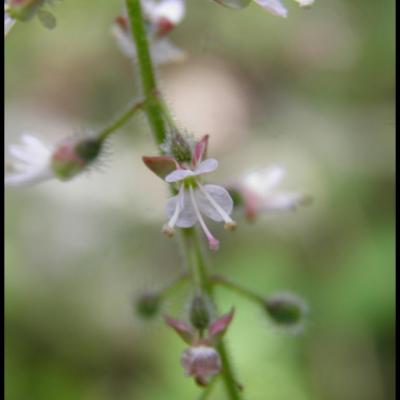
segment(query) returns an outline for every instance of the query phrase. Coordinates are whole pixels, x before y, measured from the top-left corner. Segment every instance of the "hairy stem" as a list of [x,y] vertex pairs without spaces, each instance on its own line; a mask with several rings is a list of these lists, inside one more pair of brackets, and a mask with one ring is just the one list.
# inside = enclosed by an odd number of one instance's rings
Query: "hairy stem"
[[[145,28],[141,4],[141,0],[126,0],[126,4],[130,23],[131,31],[136,47],[140,78],[145,98],[149,100],[144,109],[146,113],[156,143],[160,144],[166,139],[166,126],[165,121],[169,121],[170,113],[166,105],[162,100],[157,89],[156,79],[150,54],[148,40]],[[199,239],[194,228],[190,228],[182,231],[185,246],[183,246],[195,278],[195,283],[198,288],[206,293],[213,301],[213,286],[209,278],[205,260],[201,248]],[[225,385],[226,391],[230,400],[241,400],[240,391],[236,382],[228,353],[225,346],[224,342],[220,341],[218,348],[222,362],[222,368],[221,375]]]
[[[206,264],[197,234],[194,228],[186,229],[183,234],[185,235],[187,246],[185,246],[186,251],[190,252],[191,256],[190,258],[194,261],[192,265],[199,286],[208,296],[214,303],[213,285]],[[242,399],[239,387],[235,377],[229,354],[223,339],[217,344],[217,349],[220,355],[222,363],[222,368],[221,375],[228,395],[230,400],[238,400]]]
[[254,302],[258,304],[263,306],[265,301],[264,297],[254,292],[253,291],[235,283],[222,276],[216,275],[212,275],[210,278],[210,282],[215,285],[219,285],[225,287]]
[[161,144],[165,138],[165,123],[163,115],[163,109],[162,102],[159,100],[155,74],[151,58],[146,30],[144,23],[143,14],[140,0],[126,0],[126,3],[132,36],[136,46],[138,66],[144,96],[150,100],[146,105],[146,114],[157,144]]
[[146,103],[146,100],[136,102],[128,107],[128,110],[123,113],[117,118],[108,126],[102,130],[97,134],[97,140],[101,141],[105,140],[109,135],[113,133],[127,123],[133,115],[137,113]]

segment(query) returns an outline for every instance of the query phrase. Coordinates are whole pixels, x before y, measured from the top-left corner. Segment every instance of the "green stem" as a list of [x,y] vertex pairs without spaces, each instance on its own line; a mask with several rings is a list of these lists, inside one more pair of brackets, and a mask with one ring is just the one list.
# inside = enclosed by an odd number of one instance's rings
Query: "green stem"
[[[190,254],[190,258],[193,262],[192,264],[196,278],[196,282],[201,290],[205,292],[214,303],[214,297],[212,282],[208,273],[207,268],[201,248],[197,233],[193,227],[184,231],[185,238],[187,246],[184,247]],[[230,357],[223,339],[217,344],[217,349],[221,357],[222,365],[221,375],[225,385],[226,392],[231,400],[239,400],[242,398],[234,373]]]
[[113,133],[127,123],[133,115],[137,113],[146,103],[146,99],[135,103],[127,108],[129,109],[123,113],[117,118],[108,126],[102,130],[97,134],[97,140],[101,141],[105,140],[109,135]]
[[159,98],[156,82],[155,74],[151,58],[146,30],[144,22],[141,4],[141,0],[126,0],[126,3],[132,36],[136,46],[138,64],[143,91],[145,97],[150,99],[145,109],[147,117],[157,144],[161,144],[165,139],[165,123],[163,115],[163,110],[162,103]]
[[225,287],[239,294],[260,305],[264,306],[265,300],[262,296],[256,293],[251,290],[241,286],[229,280],[224,277],[217,275],[212,275],[210,278],[211,283]]
[[[132,35],[136,46],[137,56],[141,82],[145,98],[150,99],[145,107],[145,111],[156,142],[160,144],[166,139],[166,118],[168,123],[173,124],[169,110],[159,95],[156,83],[154,70],[150,54],[148,41],[142,13],[141,0],[126,0],[126,3],[131,30]],[[193,273],[196,277],[196,285],[213,299],[213,287],[209,279],[205,261],[201,249],[200,242],[193,227],[182,231],[185,243],[184,249],[191,266]],[[222,368],[221,375],[225,384],[226,390],[230,400],[240,400],[241,396],[233,372],[229,356],[222,340],[217,347],[221,357],[222,363]]]

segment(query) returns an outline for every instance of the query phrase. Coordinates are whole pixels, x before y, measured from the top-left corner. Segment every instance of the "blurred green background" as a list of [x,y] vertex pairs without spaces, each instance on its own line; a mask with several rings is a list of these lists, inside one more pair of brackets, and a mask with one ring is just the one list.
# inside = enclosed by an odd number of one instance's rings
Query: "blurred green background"
[[[224,8],[209,0],[188,0],[186,18],[172,34],[173,41],[188,53],[187,62],[160,68],[161,86],[178,122],[198,136],[211,133],[210,154],[220,160],[220,168],[209,181],[227,181],[250,169],[277,163],[286,166],[288,175],[282,187],[311,193],[315,200],[312,206],[293,213],[263,216],[250,226],[237,211],[238,231],[231,235],[216,226],[211,226],[221,240],[220,252],[207,255],[214,270],[265,294],[283,289],[294,291],[307,299],[311,312],[304,334],[294,337],[277,332],[259,308],[222,288],[217,292],[222,311],[234,304],[238,312],[228,334],[228,343],[247,400],[377,400],[394,398],[394,306],[395,288],[394,245],[394,83],[394,28],[395,0],[319,0],[311,10],[301,10],[289,0],[289,19],[283,20],[264,12],[255,4],[240,12]],[[11,400],[120,400],[196,399],[200,392],[191,379],[184,378],[178,359],[185,345],[158,320],[142,322],[133,313],[132,299],[142,291],[158,288],[178,275],[184,268],[177,238],[168,241],[159,233],[164,220],[163,209],[167,194],[165,186],[141,165],[141,156],[156,151],[144,118],[140,115],[110,140],[109,148],[99,168],[67,184],[52,181],[32,188],[5,190],[5,303],[6,399]],[[5,43],[6,144],[16,141],[23,130],[33,131],[52,142],[79,130],[96,129],[108,123],[139,92],[133,65],[119,52],[110,33],[111,22],[121,9],[121,2],[68,0],[53,8],[59,24],[53,32],[43,28],[37,20],[14,26]],[[189,290],[181,289],[164,304],[164,311],[184,317]],[[225,399],[223,390],[218,385],[212,399]]]

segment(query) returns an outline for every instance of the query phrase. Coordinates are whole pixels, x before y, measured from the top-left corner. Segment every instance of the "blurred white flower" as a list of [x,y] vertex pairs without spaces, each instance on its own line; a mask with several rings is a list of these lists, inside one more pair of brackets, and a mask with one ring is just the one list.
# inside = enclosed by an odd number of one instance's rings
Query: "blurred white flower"
[[35,184],[43,181],[52,178],[54,175],[51,169],[51,162],[52,148],[45,144],[33,134],[29,133],[24,133],[21,137],[21,144],[9,146],[9,152],[13,159],[9,165],[6,165],[5,184],[7,186],[18,186]]
[[6,36],[9,32],[13,26],[15,24],[16,20],[10,16],[9,11],[8,13],[9,6],[7,2],[5,2],[4,5],[4,35]]
[[245,214],[249,220],[255,219],[259,213],[264,212],[281,211],[294,209],[298,206],[308,203],[311,200],[310,197],[298,192],[275,191],[276,187],[281,183],[285,175],[285,170],[277,165],[272,167],[251,172],[245,175],[235,186],[235,187],[243,201]]
[[[178,62],[185,60],[185,53],[174,45],[166,37],[184,17],[185,11],[185,0],[163,0],[159,1],[147,0],[142,0],[144,18],[147,23],[147,32],[150,44],[150,50],[153,61],[157,64],[163,64],[171,62]],[[121,51],[128,57],[135,61],[136,59],[136,47],[131,35],[128,18],[125,16],[120,16],[116,18],[111,31]]]
[[84,137],[66,138],[56,146],[51,146],[44,143],[33,134],[25,133],[21,136],[21,144],[9,146],[9,152],[13,159],[8,165],[6,163],[5,186],[19,186],[36,184],[48,179],[55,178],[64,181],[68,180],[79,174],[94,162],[98,157],[102,148],[102,140],[89,136]]

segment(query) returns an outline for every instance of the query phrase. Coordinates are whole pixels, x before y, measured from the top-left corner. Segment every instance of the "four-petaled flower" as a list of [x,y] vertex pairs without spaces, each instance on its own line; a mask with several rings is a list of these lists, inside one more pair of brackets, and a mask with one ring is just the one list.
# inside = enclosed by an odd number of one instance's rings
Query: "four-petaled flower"
[[[288,11],[281,0],[254,0],[255,2],[266,10],[273,14],[277,16],[283,17],[287,17]],[[217,2],[228,7],[233,8],[242,8],[248,6],[251,0],[214,0]],[[312,5],[315,0],[294,0],[302,7],[307,7]]]
[[[146,24],[147,32],[150,43],[150,49],[152,58],[155,63],[160,64],[182,61],[185,57],[184,52],[172,44],[167,38],[167,36],[183,18],[185,13],[185,0],[163,0],[159,1],[149,0],[142,0],[143,13]],[[133,41],[129,27],[129,22],[127,16],[118,16],[112,28],[112,33],[116,40],[118,45],[123,53],[136,62],[136,47]]]
[[[173,234],[175,225],[182,228],[188,228],[194,226],[198,221],[207,238],[210,250],[217,250],[219,246],[219,242],[212,234],[208,228],[202,214],[215,221],[220,222],[224,221],[226,230],[235,230],[236,224],[230,216],[233,210],[233,201],[230,195],[226,189],[220,186],[201,183],[202,175],[212,172],[217,168],[218,164],[217,160],[213,159],[202,160],[207,151],[208,139],[208,134],[195,144],[193,151],[192,158],[190,163],[179,163],[171,157],[143,157],[145,164],[153,171],[163,178],[168,183],[179,185],[178,194],[170,199],[166,206],[166,211],[169,221],[164,225],[163,232],[170,237]],[[160,166],[166,166],[162,173],[158,172],[162,167]]]
[[254,171],[249,173],[233,185],[232,189],[238,193],[243,203],[246,217],[250,220],[254,220],[260,212],[270,212],[274,211],[295,209],[297,206],[306,204],[311,200],[309,196],[295,192],[275,192],[274,190],[284,178],[285,174],[285,170],[279,166],[274,166]]

